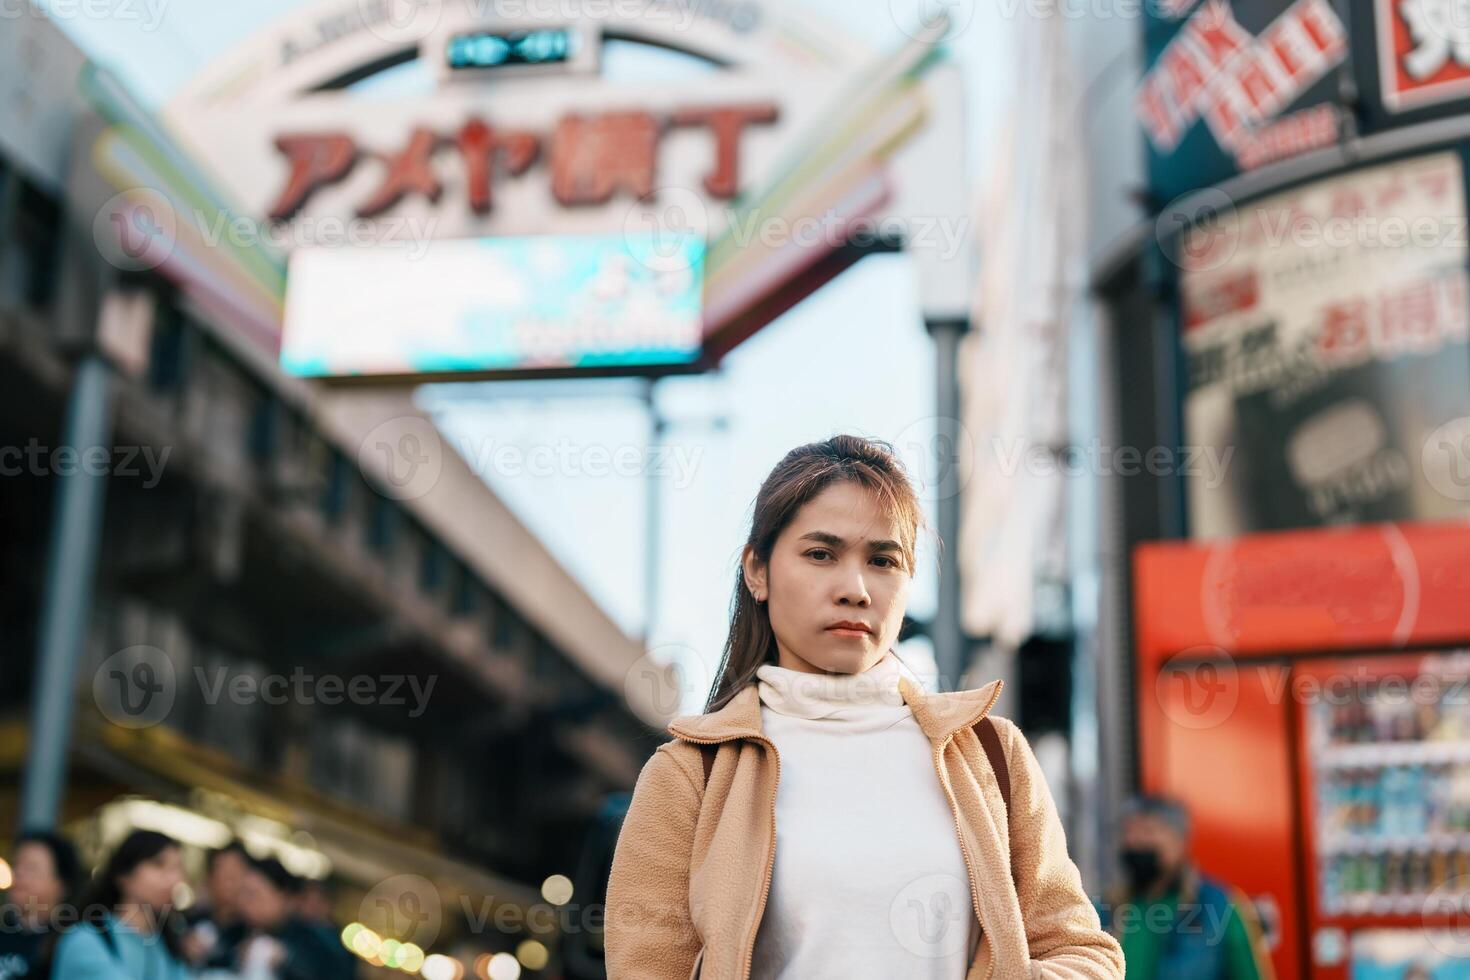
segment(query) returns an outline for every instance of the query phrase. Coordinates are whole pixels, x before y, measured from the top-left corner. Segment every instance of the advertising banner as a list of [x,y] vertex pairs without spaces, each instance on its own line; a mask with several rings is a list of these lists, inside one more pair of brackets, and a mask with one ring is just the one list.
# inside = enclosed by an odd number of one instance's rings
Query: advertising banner
[[1331,0],[1207,0],[1203,3],[1151,0],[1145,4],[1145,73],[1135,97],[1135,108],[1147,138],[1150,183],[1159,206],[1191,190],[1216,184],[1238,173],[1335,143],[1344,129],[1339,70],[1349,63],[1349,32]]
[[698,357],[701,341],[701,306],[704,242],[693,237],[625,236],[546,236],[443,240],[427,244],[428,261],[410,261],[402,249],[306,249],[293,254],[281,362],[290,373],[311,377],[450,377],[466,371],[514,371],[688,364]]
[[1365,125],[1369,130],[1414,122],[1426,118],[1464,112],[1470,105],[1470,4],[1461,0],[1355,0],[1353,10],[1354,34],[1373,32],[1376,52],[1358,59],[1360,92]]
[[1194,228],[1180,241],[1181,338],[1186,367],[1183,415],[1185,441],[1224,462],[1208,473],[1185,473],[1190,535],[1201,538],[1338,523],[1458,517],[1470,511],[1470,453],[1470,293],[1468,289],[1464,168],[1457,152],[1441,153],[1347,172],[1237,207],[1209,225]]

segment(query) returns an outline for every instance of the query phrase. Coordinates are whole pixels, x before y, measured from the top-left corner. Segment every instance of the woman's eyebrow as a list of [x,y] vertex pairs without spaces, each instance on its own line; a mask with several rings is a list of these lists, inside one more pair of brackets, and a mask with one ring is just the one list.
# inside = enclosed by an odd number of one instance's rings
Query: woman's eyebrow
[[[824,531],[817,530],[806,532],[798,540],[811,540],[830,545],[835,548],[845,547],[847,543],[845,539],[838,535]],[[889,550],[898,551],[902,550],[898,543],[890,539],[873,539],[868,542],[869,551],[882,551]]]

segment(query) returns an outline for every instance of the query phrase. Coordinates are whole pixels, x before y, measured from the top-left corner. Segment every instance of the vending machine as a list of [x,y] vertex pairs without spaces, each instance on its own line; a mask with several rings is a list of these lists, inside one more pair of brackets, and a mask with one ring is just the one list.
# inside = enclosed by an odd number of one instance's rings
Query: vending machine
[[1150,543],[1134,552],[1135,678],[1140,776],[1145,791],[1176,796],[1192,810],[1194,856],[1204,872],[1234,885],[1256,901],[1278,977],[1350,980],[1470,978],[1470,522],[1384,524],[1250,535],[1214,541]]

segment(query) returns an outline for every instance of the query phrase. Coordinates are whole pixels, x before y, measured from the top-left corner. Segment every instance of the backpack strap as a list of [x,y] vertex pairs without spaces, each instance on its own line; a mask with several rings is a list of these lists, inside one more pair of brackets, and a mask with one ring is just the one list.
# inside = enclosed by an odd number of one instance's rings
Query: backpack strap
[[1008,819],[1011,806],[1011,784],[1008,765],[996,726],[990,717],[986,716],[974,725],[974,729],[985,752],[996,777],[1006,810]]
[[714,760],[714,756],[717,746],[710,744],[700,744],[704,783],[707,787]]

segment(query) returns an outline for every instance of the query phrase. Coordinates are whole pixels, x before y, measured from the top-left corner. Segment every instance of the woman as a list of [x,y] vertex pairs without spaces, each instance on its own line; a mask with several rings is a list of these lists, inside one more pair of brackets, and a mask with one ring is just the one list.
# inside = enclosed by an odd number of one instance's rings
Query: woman
[[56,946],[53,977],[57,980],[186,980],[190,975],[181,955],[177,915],[173,909],[174,893],[185,878],[179,842],[161,833],[141,830],[132,833],[118,845],[80,906],[81,921],[65,932]]
[[62,836],[48,831],[35,830],[21,833],[15,841],[11,863],[13,878],[0,911],[0,980],[36,979],[45,975],[43,952],[52,931],[53,920],[73,895],[81,874],[81,864],[73,845]]
[[705,714],[677,717],[667,728],[676,739],[659,746],[640,773],[618,841],[608,884],[605,945],[609,980],[803,980],[814,977],[980,980],[991,977],[1122,978],[1124,964],[1118,943],[1103,930],[1066,850],[1063,829],[1030,747],[1013,723],[987,715],[1000,690],[999,680],[973,690],[928,694],[892,651],[904,615],[922,518],[916,494],[888,444],[848,435],[793,449],[760,487],[739,571],[722,663]]

